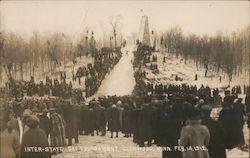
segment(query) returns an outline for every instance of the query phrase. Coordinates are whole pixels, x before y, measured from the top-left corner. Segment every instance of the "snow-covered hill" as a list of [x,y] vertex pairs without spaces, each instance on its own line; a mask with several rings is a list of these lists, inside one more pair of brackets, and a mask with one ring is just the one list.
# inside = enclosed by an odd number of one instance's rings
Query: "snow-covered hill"
[[[185,83],[191,85],[197,85],[199,88],[202,84],[210,86],[212,88],[222,87],[226,87],[229,85],[229,81],[228,76],[224,73],[223,72],[217,73],[212,71],[208,71],[207,76],[206,78],[205,75],[205,69],[202,67],[196,67],[195,63],[188,61],[185,62],[181,57],[177,58],[174,54],[166,53],[162,53],[157,52],[153,53],[153,55],[157,55],[157,61],[159,72],[159,74],[153,74],[152,71],[151,71],[147,69],[147,73],[148,73],[147,77],[150,81],[155,83],[172,84],[180,84]],[[230,86],[232,87],[236,85],[249,85],[249,76],[239,75],[241,76],[233,76],[233,80],[231,81]],[[182,81],[175,81],[175,77],[176,75],[182,79],[184,80]],[[197,74],[198,79],[196,82],[195,79],[195,74]],[[163,56],[167,59],[163,62]],[[220,80],[220,75],[221,77],[221,83]]]

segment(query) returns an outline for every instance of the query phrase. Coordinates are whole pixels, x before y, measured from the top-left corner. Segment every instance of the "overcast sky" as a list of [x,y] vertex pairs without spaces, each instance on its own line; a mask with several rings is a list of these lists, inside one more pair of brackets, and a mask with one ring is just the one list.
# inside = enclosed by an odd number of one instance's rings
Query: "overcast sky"
[[219,30],[228,33],[246,26],[249,25],[250,13],[249,1],[232,1],[208,2],[204,1],[200,2],[196,1],[142,1],[62,1],[8,1],[1,1],[0,4],[1,29],[29,35],[31,35],[34,30],[41,32],[51,32],[58,31],[68,33],[81,33],[86,27],[90,30],[94,30],[96,34],[101,34],[103,29],[110,31],[109,17],[120,14],[122,15],[122,29],[123,33],[128,34],[132,32],[138,32],[141,16],[144,14],[149,16],[150,29],[158,31],[164,31],[175,25],[181,26],[185,33],[192,33],[213,35]]

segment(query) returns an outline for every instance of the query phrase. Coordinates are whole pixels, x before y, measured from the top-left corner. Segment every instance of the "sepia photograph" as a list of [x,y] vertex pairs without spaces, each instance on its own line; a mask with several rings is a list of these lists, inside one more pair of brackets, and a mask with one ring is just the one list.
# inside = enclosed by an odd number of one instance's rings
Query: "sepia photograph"
[[250,1],[232,1],[146,0],[93,0],[72,0],[16,0],[11,1],[0,0],[0,158],[250,158],[249,138],[250,134]]

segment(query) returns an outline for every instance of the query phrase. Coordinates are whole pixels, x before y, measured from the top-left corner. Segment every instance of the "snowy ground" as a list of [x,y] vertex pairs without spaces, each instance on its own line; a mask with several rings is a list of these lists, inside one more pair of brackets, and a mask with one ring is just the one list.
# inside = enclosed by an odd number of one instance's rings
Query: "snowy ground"
[[[190,85],[196,85],[200,88],[201,84],[207,85],[211,87],[212,88],[222,87],[227,87],[229,84],[229,80],[226,74],[222,72],[218,73],[210,71],[209,70],[206,78],[205,75],[205,69],[202,67],[196,67],[195,63],[194,63],[190,61],[185,62],[181,57],[179,58],[175,58],[177,57],[173,54],[165,53],[163,54],[158,52],[153,54],[158,56],[157,57],[158,61],[157,62],[159,70],[160,73],[155,75],[149,70],[147,70],[147,78],[149,78],[150,82],[158,83],[175,84],[179,84],[186,83]],[[238,77],[234,77],[232,83],[231,81],[230,86],[239,85],[243,86],[244,84],[249,85],[249,76],[245,76],[241,75]],[[182,81],[175,81],[175,77],[176,75],[181,78],[184,80]],[[198,76],[198,80],[196,81],[194,80],[195,76],[196,73]],[[163,59],[164,55],[167,58],[165,63],[164,64]],[[221,75],[222,79],[220,83],[219,77],[220,77]]]
[[80,57],[76,58],[76,63],[74,66],[72,62],[67,63],[65,66],[61,66],[57,68],[54,75],[50,76],[52,78],[56,78],[60,79],[60,74],[61,70],[63,73],[65,70],[66,74],[66,82],[69,83],[71,81],[73,89],[79,88],[84,89],[85,87],[85,77],[82,77],[81,79],[81,83],[79,86],[78,79],[75,81],[72,80],[73,78],[73,73],[76,74],[77,69],[82,66],[88,66],[86,65],[90,63],[92,64],[94,63],[94,59],[91,57],[85,56]]
[[[75,144],[71,147],[66,147],[63,152],[63,154],[58,154],[60,155],[53,156],[53,158],[114,158],[118,157],[123,158],[161,158],[162,156],[162,148],[155,145],[153,145],[150,147],[140,147],[132,141],[132,137],[128,138],[123,137],[123,134],[119,133],[119,137],[117,138],[110,138],[110,132],[108,132],[106,136],[80,136],[79,139],[80,144]],[[244,152],[240,150],[237,148],[231,150],[227,150],[227,158],[249,158],[249,156],[248,152]]]
[[98,158],[111,158],[115,157],[138,158],[150,158],[148,157],[153,158],[151,157],[160,158],[161,156],[161,148],[154,145],[150,147],[140,148],[137,144],[133,143],[132,138],[133,137],[127,138],[123,138],[123,134],[119,133],[119,137],[117,138],[110,138],[110,132],[108,132],[106,136],[80,136],[80,143],[76,145],[75,143],[73,147],[66,147],[63,154],[58,155],[53,157],[54,158]]

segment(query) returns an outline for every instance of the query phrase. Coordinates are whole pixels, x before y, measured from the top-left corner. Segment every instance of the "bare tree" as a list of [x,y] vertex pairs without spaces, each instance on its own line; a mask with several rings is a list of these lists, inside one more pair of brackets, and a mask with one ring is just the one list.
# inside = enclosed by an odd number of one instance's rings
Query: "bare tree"
[[3,60],[4,57],[3,50],[4,43],[4,39],[1,31],[0,34],[0,84],[2,81],[2,70],[3,62],[4,58]]
[[109,17],[109,20],[112,28],[112,32],[114,37],[114,43],[115,41],[114,45],[115,49],[117,45],[116,41],[117,43],[116,39],[119,27],[121,26],[120,20],[122,19],[122,15],[115,15],[117,16],[113,16]]
[[106,29],[107,31],[107,29],[104,22],[102,21],[100,21],[99,24],[102,31],[103,38],[102,41],[102,47],[107,47],[109,42],[109,36],[111,35],[107,35]]

